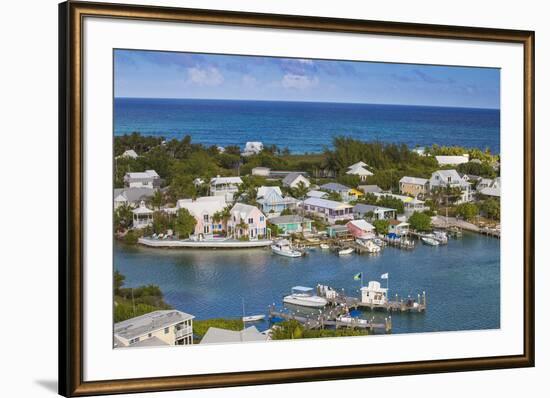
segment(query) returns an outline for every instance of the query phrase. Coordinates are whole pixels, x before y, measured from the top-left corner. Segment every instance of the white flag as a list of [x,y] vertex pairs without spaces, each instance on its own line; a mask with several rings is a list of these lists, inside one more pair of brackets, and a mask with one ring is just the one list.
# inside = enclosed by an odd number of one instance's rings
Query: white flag
[[385,274],[382,274],[380,278],[383,279],[388,279],[389,274],[387,273],[383,273]]

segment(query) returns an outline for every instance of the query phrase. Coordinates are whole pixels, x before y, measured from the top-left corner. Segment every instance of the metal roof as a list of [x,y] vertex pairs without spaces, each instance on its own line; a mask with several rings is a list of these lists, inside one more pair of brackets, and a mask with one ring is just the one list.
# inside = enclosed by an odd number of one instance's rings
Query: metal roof
[[114,332],[115,336],[129,340],[172,325],[195,318],[194,316],[177,310],[158,310],[114,324]]

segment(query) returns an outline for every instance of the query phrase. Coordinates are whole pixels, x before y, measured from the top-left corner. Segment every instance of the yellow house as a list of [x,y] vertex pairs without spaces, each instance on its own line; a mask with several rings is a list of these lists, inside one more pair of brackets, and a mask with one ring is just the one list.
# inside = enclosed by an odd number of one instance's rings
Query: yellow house
[[407,195],[411,195],[415,197],[419,195],[424,195],[428,192],[429,188],[429,180],[423,178],[411,177],[405,176],[399,181],[400,193]]
[[192,322],[195,316],[176,310],[158,310],[114,324],[114,348],[127,347],[159,346],[168,345],[184,345],[193,344]]

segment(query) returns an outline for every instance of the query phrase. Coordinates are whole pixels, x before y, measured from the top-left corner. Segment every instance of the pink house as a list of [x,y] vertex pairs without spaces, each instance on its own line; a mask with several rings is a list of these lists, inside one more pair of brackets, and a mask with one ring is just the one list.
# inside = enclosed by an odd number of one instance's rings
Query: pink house
[[217,212],[221,212],[227,205],[223,196],[214,196],[210,197],[200,197],[195,200],[189,199],[184,199],[178,200],[175,212],[180,209],[187,209],[189,212],[196,220],[194,235],[200,238],[211,236],[215,233],[220,233],[224,227],[222,221],[214,221],[214,214]]
[[249,239],[254,240],[267,238],[268,233],[265,215],[256,207],[246,204],[238,203],[231,209],[231,216],[228,222],[228,234],[237,239],[248,236]]
[[362,219],[356,220],[349,221],[346,225],[350,234],[357,238],[368,239],[374,237],[374,233],[375,227],[366,221]]

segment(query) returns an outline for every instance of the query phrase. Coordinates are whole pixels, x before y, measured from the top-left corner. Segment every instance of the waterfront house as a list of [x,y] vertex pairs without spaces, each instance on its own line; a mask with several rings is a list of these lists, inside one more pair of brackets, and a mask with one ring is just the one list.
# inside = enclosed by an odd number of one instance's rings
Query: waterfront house
[[270,173],[270,168],[264,167],[255,167],[251,169],[251,174],[256,176],[269,177]]
[[331,238],[345,238],[350,237],[350,233],[346,225],[332,225],[328,227],[327,228],[327,235]]
[[375,228],[373,225],[362,219],[358,220],[354,220],[347,222],[346,226],[350,234],[356,238],[368,239],[374,237],[374,232]]
[[244,150],[241,154],[243,156],[250,156],[258,154],[264,149],[263,143],[261,142],[246,142]]
[[256,200],[264,214],[272,214],[279,215],[283,210],[296,208],[298,201],[292,197],[288,196],[284,197],[280,188],[275,186],[262,186],[257,189],[257,196]]
[[247,237],[251,240],[264,239],[268,234],[266,220],[265,216],[257,207],[242,203],[238,203],[233,206],[228,224],[228,234],[231,234],[234,238],[238,239]]
[[451,156],[441,155],[435,156],[439,166],[455,166],[461,164],[470,162],[469,161],[469,154],[462,154],[464,155],[455,156]]
[[328,195],[328,193],[323,191],[313,190],[311,190],[305,195],[309,198],[326,198]]
[[404,176],[399,182],[400,193],[406,195],[410,195],[416,197],[420,195],[422,196],[426,195],[429,191],[429,180],[424,178]]
[[387,288],[382,288],[380,282],[376,281],[369,281],[368,286],[361,287],[361,302],[369,305],[376,306],[385,306],[388,300],[387,295]]
[[299,182],[304,183],[305,187],[309,187],[311,184],[309,180],[300,173],[296,172],[292,172],[285,176],[282,181],[283,186],[291,188],[295,188],[301,183]]
[[199,344],[213,344],[245,342],[249,342],[260,341],[265,342],[269,340],[268,336],[259,332],[255,326],[251,326],[240,331],[236,331],[213,327],[209,327]]
[[285,235],[296,233],[308,233],[312,231],[312,220],[307,218],[296,215],[286,215],[284,216],[275,217],[268,219],[269,223],[277,226],[284,236]]
[[124,151],[122,154],[117,157],[118,158],[127,158],[136,159],[140,156],[132,149],[131,149]]
[[392,233],[399,236],[408,234],[410,224],[407,223],[399,220],[390,220],[389,223],[389,233],[392,234]]
[[120,188],[114,189],[114,207],[115,209],[123,205],[127,205],[135,207],[142,201],[148,202],[154,195],[156,189],[150,188],[145,188],[141,187],[139,188]]
[[460,176],[456,170],[453,169],[449,170],[440,170],[433,172],[429,182],[431,190],[442,188],[450,187],[452,188],[456,187],[460,188],[461,192],[461,196],[457,203],[463,203],[468,202],[472,200],[471,193],[471,186],[469,182],[464,181]]
[[153,221],[153,215],[154,211],[146,207],[145,202],[141,200],[139,207],[132,210],[133,216],[133,228],[141,229],[146,227],[152,225]]
[[193,322],[194,316],[177,310],[158,310],[114,324],[114,344],[115,348],[128,347],[135,347],[171,345],[189,345],[193,344]]
[[227,205],[224,196],[211,196],[209,197],[200,197],[194,200],[192,199],[181,199],[177,201],[175,212],[181,209],[186,209],[195,218],[196,222],[194,233],[194,237],[198,239],[203,239],[207,237],[212,237],[213,234],[218,233],[218,234],[225,230],[225,225],[224,220],[215,220],[214,218],[215,213],[222,212]]
[[405,216],[409,217],[411,215],[415,212],[422,212],[430,209],[426,206],[424,201],[419,199],[404,195],[393,194],[389,193],[373,193],[377,198],[386,197],[390,197],[396,199],[402,200],[404,207],[404,212]]
[[361,219],[368,218],[374,220],[387,220],[396,218],[396,209],[394,209],[373,205],[358,203],[353,208],[353,213],[356,219]]
[[226,201],[229,202],[233,201],[234,194],[238,192],[239,187],[243,182],[240,177],[222,177],[218,176],[211,179],[210,184],[210,196],[224,196]]
[[352,201],[357,200],[357,191],[350,188],[340,183],[330,182],[320,186],[320,189],[329,192],[333,192],[338,193],[344,202],[348,202]]
[[340,202],[325,199],[315,198],[308,198],[302,204],[305,211],[309,213],[322,218],[326,221],[331,224],[341,221],[351,220],[354,218],[353,213],[353,206]]
[[489,197],[493,197],[500,198],[500,177],[496,177],[495,179],[482,179],[478,184],[476,188],[478,194],[482,196]]
[[359,177],[361,182],[365,182],[369,176],[375,175],[373,173],[365,168],[366,164],[362,162],[359,162],[349,167],[347,172],[345,173],[348,175],[355,175]]
[[361,191],[366,194],[367,193],[380,193],[384,191],[378,186],[376,185],[359,185],[358,188]]
[[147,170],[144,172],[130,172],[126,173],[124,177],[124,181],[125,187],[130,188],[160,188],[160,177],[155,170]]

